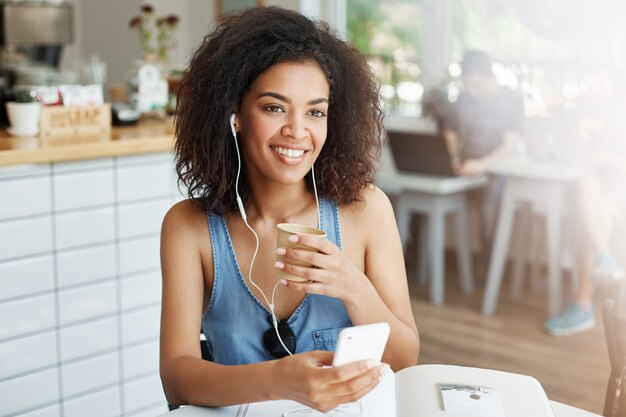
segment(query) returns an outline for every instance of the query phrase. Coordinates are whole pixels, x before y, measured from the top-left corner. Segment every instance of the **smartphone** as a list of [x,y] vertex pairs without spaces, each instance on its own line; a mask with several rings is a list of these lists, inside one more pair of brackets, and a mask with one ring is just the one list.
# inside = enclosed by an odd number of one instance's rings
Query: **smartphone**
[[333,360],[333,366],[341,366],[350,363],[362,360],[373,360],[378,363],[381,361],[390,331],[390,326],[384,322],[355,326],[346,328],[340,331],[336,348]]

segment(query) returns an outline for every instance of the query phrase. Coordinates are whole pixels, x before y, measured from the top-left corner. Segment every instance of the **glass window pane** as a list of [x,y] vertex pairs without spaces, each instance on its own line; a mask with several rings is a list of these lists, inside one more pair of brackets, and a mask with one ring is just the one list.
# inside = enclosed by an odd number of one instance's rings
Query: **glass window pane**
[[423,88],[420,82],[421,23],[422,19],[421,1],[417,0],[347,0],[348,19],[347,24],[348,36],[357,49],[367,55],[371,66],[381,85],[381,94],[387,112],[414,115],[419,115]]

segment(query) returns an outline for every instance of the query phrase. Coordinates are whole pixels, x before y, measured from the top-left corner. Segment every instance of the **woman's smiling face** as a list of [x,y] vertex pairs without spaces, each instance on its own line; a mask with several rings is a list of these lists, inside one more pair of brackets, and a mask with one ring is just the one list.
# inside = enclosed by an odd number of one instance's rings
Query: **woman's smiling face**
[[262,176],[269,180],[284,184],[292,184],[302,180],[318,156],[326,139],[329,98],[329,84],[319,65],[313,61],[285,62],[274,65],[260,75],[243,96],[241,107],[236,115],[236,125],[243,150],[243,156],[249,175]]

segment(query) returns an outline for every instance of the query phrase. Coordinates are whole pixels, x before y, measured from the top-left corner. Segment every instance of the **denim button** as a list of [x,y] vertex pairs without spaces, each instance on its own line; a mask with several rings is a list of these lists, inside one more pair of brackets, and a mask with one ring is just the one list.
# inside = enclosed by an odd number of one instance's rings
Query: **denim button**
[[320,333],[319,332],[315,332],[314,336],[315,338],[319,338],[320,337]]

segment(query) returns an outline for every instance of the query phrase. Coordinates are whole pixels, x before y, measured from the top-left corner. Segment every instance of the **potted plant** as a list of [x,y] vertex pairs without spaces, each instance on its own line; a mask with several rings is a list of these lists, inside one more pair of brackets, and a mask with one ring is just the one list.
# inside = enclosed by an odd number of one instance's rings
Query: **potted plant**
[[8,131],[11,135],[18,136],[36,136],[39,132],[39,127],[41,111],[41,103],[36,100],[29,90],[17,90],[15,97],[15,101],[7,102],[6,105],[7,115],[11,126]]

